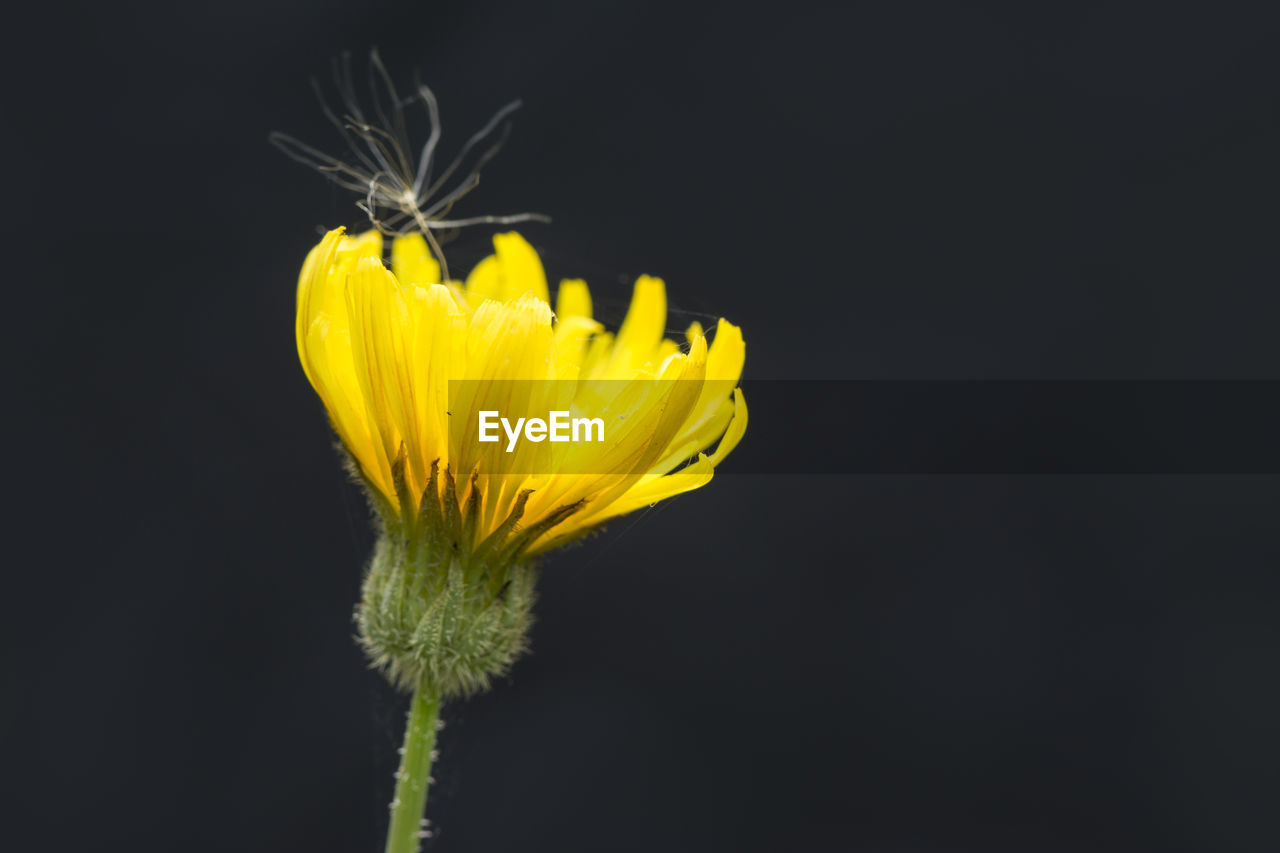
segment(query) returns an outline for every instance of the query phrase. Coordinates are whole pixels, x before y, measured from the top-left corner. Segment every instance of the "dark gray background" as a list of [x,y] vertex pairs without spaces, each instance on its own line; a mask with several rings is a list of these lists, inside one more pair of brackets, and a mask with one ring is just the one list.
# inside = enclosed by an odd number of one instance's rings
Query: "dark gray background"
[[[676,307],[671,326],[722,312],[746,329],[748,379],[1277,378],[1280,57],[1276,22],[1262,5],[855,3],[827,6],[259,2],[41,5],[7,27],[7,321],[9,545],[0,649],[3,846],[9,850],[378,851],[403,708],[354,648],[350,616],[371,538],[361,497],[341,474],[319,404],[298,369],[292,333],[295,272],[318,227],[359,221],[350,199],[266,146],[270,129],[329,140],[306,84],[338,51],[378,45],[401,76],[416,64],[441,97],[448,150],[513,95],[526,99],[513,136],[465,211],[545,210],[556,223],[524,229],[558,276],[588,277],[604,318],[619,320],[635,273],[665,275]],[[442,829],[432,851],[1274,850],[1278,777],[1277,484],[1274,477],[965,477],[735,476],[732,457],[710,487],[624,521],[547,562],[532,655],[488,695],[450,708],[429,815]],[[805,412],[763,408],[753,421],[789,427],[770,454],[822,455]],[[487,235],[476,231],[450,249],[460,269],[485,254]]]

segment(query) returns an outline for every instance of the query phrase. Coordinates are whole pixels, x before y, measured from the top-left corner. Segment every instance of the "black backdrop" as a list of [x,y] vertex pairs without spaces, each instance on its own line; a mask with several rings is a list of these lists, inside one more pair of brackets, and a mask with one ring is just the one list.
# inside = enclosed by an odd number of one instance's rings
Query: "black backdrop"
[[[380,849],[403,704],[363,665],[349,619],[371,539],[360,494],[341,475],[319,407],[296,362],[291,329],[296,268],[320,227],[359,222],[350,199],[266,146],[270,129],[329,140],[306,84],[340,51],[378,45],[402,79],[415,64],[437,90],[453,144],[513,95],[526,99],[512,138],[466,211],[545,210],[555,224],[525,228],[555,277],[587,276],[606,319],[618,320],[635,273],[667,277],[676,326],[721,312],[745,327],[749,379],[1277,378],[1280,31],[1262,8],[889,2],[769,8],[648,4],[266,3],[45,5],[7,27],[7,349],[10,518],[5,590],[2,832],[6,850],[370,851]],[[546,563],[533,654],[489,694],[449,708],[430,814],[437,851],[644,851],[1273,850],[1280,778],[1275,477],[736,476],[732,457],[710,487],[624,521]],[[789,441],[739,452],[811,458],[839,439],[839,424],[758,407],[752,417]],[[475,231],[450,249],[461,269],[485,253],[487,234]]]

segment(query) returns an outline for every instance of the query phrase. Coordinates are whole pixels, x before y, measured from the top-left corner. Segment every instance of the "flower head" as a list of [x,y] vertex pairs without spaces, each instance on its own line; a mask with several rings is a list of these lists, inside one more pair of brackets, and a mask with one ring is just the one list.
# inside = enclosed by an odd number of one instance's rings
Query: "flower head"
[[[445,471],[454,479],[464,504],[473,491],[485,496],[463,549],[472,549],[508,521],[520,505],[519,524],[543,530],[526,548],[533,555],[609,519],[705,484],[745,430],[746,405],[736,384],[743,366],[744,346],[740,329],[722,319],[711,345],[696,322],[687,331],[687,351],[664,336],[666,313],[664,282],[651,276],[638,279],[629,312],[615,337],[591,317],[591,297],[584,281],[562,281],[553,313],[542,265],[532,247],[515,232],[496,236],[496,253],[479,263],[464,284],[433,284],[439,271],[418,234],[396,238],[391,248],[391,270],[382,265],[382,241],[376,232],[345,238],[340,230],[331,232],[308,256],[298,290],[297,344],[305,372],[326,405],[334,427],[363,478],[389,510],[399,516],[406,508],[396,482],[397,458],[403,459],[403,489],[418,497],[432,484],[442,494]],[[574,473],[507,471],[502,466],[517,460],[500,450],[479,457],[450,442],[450,422],[471,418],[486,401],[473,399],[471,413],[449,410],[449,382],[459,380],[546,381],[548,386],[571,385],[579,399],[604,392],[644,392],[651,430],[634,429],[607,446],[581,445],[603,457],[597,467],[578,465]]]
[[[440,282],[440,269],[420,234],[397,236],[390,247],[390,270],[383,263],[383,239],[376,231],[352,237],[332,230],[308,255],[299,281],[296,335],[302,365],[383,521],[384,537],[371,567],[360,614],[361,634],[373,657],[401,682],[431,678],[446,692],[468,692],[505,667],[521,649],[533,595],[528,560],[612,518],[706,484],[744,433],[748,410],[738,384],[745,346],[739,328],[721,319],[711,344],[698,323],[689,326],[684,346],[666,338],[666,290],[660,278],[640,277],[626,317],[615,335],[593,319],[589,289],[580,279],[560,282],[553,311],[543,266],[533,248],[515,232],[494,237],[495,253],[478,264],[464,282]],[[540,411],[551,403],[610,414],[608,440],[549,451],[547,444],[520,454],[469,442],[480,411],[491,410]],[[480,636],[466,637],[464,625],[486,625]],[[452,618],[449,609],[476,611]]]

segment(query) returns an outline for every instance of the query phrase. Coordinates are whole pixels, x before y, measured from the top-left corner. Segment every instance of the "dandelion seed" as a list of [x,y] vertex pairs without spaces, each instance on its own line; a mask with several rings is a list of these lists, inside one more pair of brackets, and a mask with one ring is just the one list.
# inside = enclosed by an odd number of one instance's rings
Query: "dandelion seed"
[[[510,132],[509,116],[522,105],[518,99],[507,104],[464,143],[456,157],[437,177],[434,173],[435,157],[442,133],[437,99],[430,88],[418,81],[411,96],[402,97],[375,48],[369,58],[371,114],[356,93],[350,53],[333,62],[333,82],[341,104],[341,115],[331,108],[322,87],[313,79],[313,87],[325,116],[337,130],[348,149],[344,157],[330,155],[283,132],[271,132],[268,140],[290,158],[319,172],[330,181],[359,195],[358,207],[365,212],[374,228],[386,236],[401,236],[418,230],[429,244],[442,272],[441,281],[449,281],[448,265],[440,245],[450,233],[464,227],[481,224],[506,225],[529,221],[550,222],[549,217],[536,213],[448,218],[455,204],[479,185],[481,170],[499,152]],[[430,128],[428,138],[413,158],[406,109],[419,103],[425,111]]]

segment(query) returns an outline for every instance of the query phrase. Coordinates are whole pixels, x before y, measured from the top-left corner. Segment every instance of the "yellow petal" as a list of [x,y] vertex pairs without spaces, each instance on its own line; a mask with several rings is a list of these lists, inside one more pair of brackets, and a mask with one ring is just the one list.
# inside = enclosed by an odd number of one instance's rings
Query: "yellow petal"
[[663,339],[666,319],[666,299],[664,282],[660,279],[642,275],[636,282],[631,303],[627,314],[613,343],[613,348],[603,374],[607,378],[626,378],[634,370],[657,362],[657,350]]
[[418,446],[417,410],[411,378],[408,337],[410,311],[397,281],[377,258],[362,258],[346,281],[346,300],[351,323],[351,353],[367,417],[372,426],[373,452],[370,459],[359,461],[377,469],[380,482],[393,486],[387,496],[395,504],[391,467],[402,442],[412,449]]
[[424,487],[431,463],[437,461],[444,465],[448,462],[449,408],[448,390],[451,377],[462,374],[466,327],[466,313],[457,303],[451,290],[442,284],[408,288],[407,297],[411,319],[409,354],[410,381],[417,410],[415,416],[419,431],[417,438],[418,453],[410,446],[410,461],[416,486]]
[[725,433],[710,460],[712,466],[718,466],[723,460],[738,444],[745,433],[748,420],[748,413],[744,395],[741,389],[735,389],[733,393],[734,410],[733,417]]
[[402,284],[428,285],[441,283],[439,263],[431,253],[423,235],[415,232],[397,237],[392,241],[391,256],[392,272]]
[[566,279],[561,281],[557,293],[556,312],[557,318],[562,322],[572,317],[592,318],[592,304],[589,290],[586,282],[580,279]]
[[339,249],[341,257],[357,259],[363,257],[381,257],[383,245],[382,236],[377,230],[370,230],[357,235],[349,235],[343,239]]
[[469,299],[473,297],[481,299],[498,299],[502,290],[502,275],[500,261],[496,255],[491,255],[481,260],[473,269],[466,279],[465,291]]
[[582,368],[592,336],[600,333],[604,329],[601,325],[588,317],[582,316],[560,317],[555,326],[555,353],[554,360],[556,365],[555,378],[566,380],[577,380],[582,374]]
[[316,383],[306,342],[307,333],[320,309],[322,297],[320,293],[325,285],[339,244],[343,238],[344,229],[338,228],[327,233],[321,242],[309,252],[304,262],[297,287],[297,313],[295,327],[296,344],[304,372],[315,387]]
[[504,292],[502,298],[509,301],[529,294],[546,303],[550,302],[549,293],[545,272],[539,257],[531,245],[517,232],[494,235],[493,240],[497,255],[502,263]]
[[717,327],[715,337],[708,353],[707,368],[707,377],[712,379],[737,381],[741,376],[745,360],[745,346],[740,327],[720,318]]
[[[699,451],[707,449],[723,436],[738,408],[734,400],[735,388],[740,377],[746,351],[739,328],[721,319],[707,358],[707,377],[697,403],[673,444],[673,451],[656,466],[656,471],[670,470]],[[699,326],[695,323],[690,328],[691,341],[699,338]]]
[[544,302],[549,302],[549,293],[544,269],[535,250],[522,236],[515,232],[494,235],[495,254],[482,260],[467,278],[466,289],[468,293],[487,298],[505,301],[513,301],[529,293]]
[[705,455],[700,455],[698,459],[676,473],[645,478],[592,520],[596,524],[654,504],[664,499],[702,487],[712,480],[714,466]]

